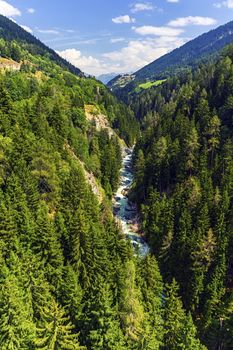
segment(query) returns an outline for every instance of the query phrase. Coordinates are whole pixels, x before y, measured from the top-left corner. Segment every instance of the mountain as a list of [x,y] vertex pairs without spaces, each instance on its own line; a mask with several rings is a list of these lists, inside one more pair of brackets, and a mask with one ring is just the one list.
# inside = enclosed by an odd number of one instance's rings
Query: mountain
[[[37,54],[45,57],[46,55],[52,61],[56,62],[58,64],[62,67],[79,76],[84,74],[77,68],[58,55],[56,52],[45,45],[43,43],[14,22],[4,16],[0,15],[0,37],[5,40],[9,42],[10,41],[16,41],[23,47],[25,47],[28,52],[32,54]],[[3,47],[1,45],[0,50],[0,55],[4,57],[9,57],[16,58],[17,61],[21,58],[14,55],[18,55],[12,48],[12,53],[5,52]]]
[[200,63],[202,61],[207,61],[213,57],[217,56],[223,47],[233,42],[233,21],[208,32],[190,41],[181,47],[163,56],[134,73],[130,82],[122,87],[121,82],[121,77],[118,78],[111,81],[107,84],[110,89],[119,96],[123,96],[133,92],[141,83],[150,82],[167,79],[170,76],[177,74],[185,69],[189,69]]
[[[92,77],[86,77],[58,58],[51,50],[5,18],[0,35],[0,310],[0,350],[70,349],[77,350],[133,350],[137,349],[170,350],[203,350],[220,348],[233,349],[232,284],[233,245],[232,230],[233,167],[232,163],[233,61],[233,48],[228,48],[218,64],[210,63],[195,71],[169,78],[155,89],[146,89],[135,104],[142,121],[141,130],[132,110],[110,93],[108,88]],[[120,208],[125,210],[123,225],[130,233],[139,228],[151,249],[147,256],[141,256],[124,234],[118,219],[113,216],[113,194],[119,189]],[[132,189],[126,192],[132,173],[127,147],[131,147],[134,153],[134,179]],[[132,210],[138,210],[137,220],[132,220]],[[135,243],[142,240],[140,236],[134,235]],[[126,195],[133,205],[126,205]],[[122,169],[123,150],[126,155]],[[119,182],[123,171],[124,182]]]
[[107,74],[103,74],[98,76],[97,79],[103,83],[106,84],[117,76],[119,74],[113,73],[109,73]]

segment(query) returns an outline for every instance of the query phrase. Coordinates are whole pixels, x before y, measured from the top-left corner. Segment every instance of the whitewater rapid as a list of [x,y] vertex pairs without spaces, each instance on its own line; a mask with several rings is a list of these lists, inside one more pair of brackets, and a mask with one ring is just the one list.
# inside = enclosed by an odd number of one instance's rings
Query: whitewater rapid
[[113,199],[113,207],[114,213],[119,223],[122,228],[123,233],[125,234],[126,238],[130,240],[134,248],[137,253],[142,256],[146,256],[149,252],[149,246],[138,232],[139,220],[136,206],[128,200],[128,193],[133,182],[132,159],[133,149],[125,149],[123,155],[122,168],[120,174],[120,184],[118,189]]

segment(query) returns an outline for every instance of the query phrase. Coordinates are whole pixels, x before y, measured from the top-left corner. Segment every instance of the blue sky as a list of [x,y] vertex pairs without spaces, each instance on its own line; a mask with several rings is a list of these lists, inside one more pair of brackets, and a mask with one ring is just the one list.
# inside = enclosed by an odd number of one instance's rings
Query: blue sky
[[95,75],[114,72],[119,73],[133,72],[164,54],[183,44],[193,38],[233,19],[233,0],[153,0],[149,1],[111,0],[10,0],[4,1],[0,0],[0,13],[5,15],[12,19],[22,26],[74,64],[87,73]]

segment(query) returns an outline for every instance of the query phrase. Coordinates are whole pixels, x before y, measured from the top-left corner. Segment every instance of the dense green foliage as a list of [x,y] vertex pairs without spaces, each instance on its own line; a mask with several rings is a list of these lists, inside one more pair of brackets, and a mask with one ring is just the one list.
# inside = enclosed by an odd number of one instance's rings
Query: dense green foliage
[[231,53],[217,66],[211,66],[190,76],[165,82],[148,101],[141,99],[140,103],[146,114],[139,110],[144,133],[135,151],[135,194],[142,210],[144,229],[155,255],[137,256],[121,232],[112,215],[111,198],[118,185],[122,144],[132,145],[138,137],[138,124],[129,108],[120,102],[100,83],[93,79],[74,75],[47,53],[41,53],[31,38],[5,19],[0,45],[2,55],[22,63],[20,71],[1,71],[0,80],[0,349],[5,350],[64,350],[68,349],[105,350],[182,350],[206,350],[199,337],[211,347],[224,340],[230,350],[232,345],[231,334],[226,331],[232,328],[231,278],[232,238],[226,233],[230,228],[230,201],[232,197],[231,130],[231,80],[232,68]]
[[[96,94],[96,81],[84,78],[78,79],[54,67],[54,77],[42,75],[39,80],[33,72],[7,72],[0,76],[0,223],[0,257],[1,261],[0,282],[0,347],[4,350],[39,349],[50,350],[81,349],[100,350],[166,349],[173,340],[181,350],[187,340],[196,344],[197,349],[203,349],[196,337],[196,329],[191,318],[185,312],[174,285],[170,296],[163,302],[163,283],[156,260],[152,257],[138,258],[133,255],[132,249],[120,232],[113,218],[108,200],[117,186],[121,155],[118,136],[112,136],[104,129],[99,131],[86,119],[83,104],[99,101],[98,108],[108,114],[111,122],[111,115],[108,111],[108,98],[111,102],[114,97],[101,94],[101,85]],[[105,190],[100,204],[89,185],[86,171],[92,172]],[[168,311],[178,306],[181,315],[178,323],[175,313]],[[115,104],[111,106],[112,112],[125,107]],[[114,123],[121,121],[115,116]],[[125,133],[124,126],[119,132]],[[132,137],[127,132],[126,139]]]
[[[27,60],[19,72],[8,71],[0,73],[0,258],[1,262],[0,281],[0,348],[4,350],[41,349],[55,350],[70,349],[126,349],[126,343],[136,343],[127,332],[126,327],[130,327],[132,320],[128,320],[127,326],[121,325],[123,314],[126,319],[129,312],[124,301],[131,294],[124,282],[131,267],[136,268],[131,249],[120,232],[113,218],[108,200],[117,186],[121,163],[120,134],[130,145],[135,139],[138,127],[127,107],[117,102],[104,86],[93,79],[80,78],[64,70],[48,58],[36,54],[32,55],[19,41],[12,42],[0,39],[6,57],[14,58],[6,53],[13,45],[17,50],[21,59]],[[104,114],[109,123],[116,131],[109,134],[108,129],[97,130],[94,124],[86,118],[85,105],[92,105],[98,113]],[[90,173],[95,176],[97,187],[103,186],[101,204],[97,199],[90,184]]]
[[[180,275],[161,268],[167,283],[163,282],[158,263],[153,255],[142,257],[135,256],[130,245],[122,234],[112,215],[111,198],[118,185],[121,162],[121,143],[132,145],[138,136],[138,124],[127,106],[118,102],[102,84],[93,79],[74,75],[61,67],[49,54],[40,54],[37,47],[31,50],[31,37],[20,38],[7,21],[0,41],[1,51],[4,56],[22,62],[20,71],[1,71],[0,80],[0,349],[5,350],[66,350],[70,349],[103,350],[165,350],[170,349],[205,350],[193,321],[193,315],[197,320],[197,301],[194,308],[179,296],[184,294],[184,287],[180,280]],[[150,223],[146,216],[151,209],[156,218],[160,195],[155,178],[151,191],[147,186],[145,169],[147,164],[154,165],[147,155],[143,141],[137,146],[136,177],[136,189],[143,205],[145,229],[154,251],[156,252],[155,240],[149,235]],[[193,255],[198,264],[197,275],[193,274],[194,279],[205,273],[201,269],[205,263],[206,267],[213,266],[213,276],[221,274],[225,266],[221,257],[226,255],[218,254],[219,264],[213,265],[217,243],[215,228],[200,218],[200,249]],[[220,236],[225,237],[224,230],[228,223],[225,219],[230,190],[226,181],[221,179],[216,194],[216,207],[224,215],[216,218]],[[170,266],[173,255],[168,255],[170,238],[173,234],[171,201],[164,196],[163,203],[167,211],[163,229],[168,234],[163,241],[163,257]],[[210,166],[219,164],[218,149],[222,141],[214,142],[214,137],[220,137],[220,130],[208,136],[208,147],[211,147]],[[225,146],[224,179],[229,177],[230,166],[229,149]],[[144,124],[146,140],[154,140],[157,130]],[[230,301],[225,307],[224,321],[229,328],[232,321],[230,317],[231,307]],[[206,294],[223,289],[212,279]],[[215,311],[214,294],[207,313],[212,316]],[[212,202],[209,192],[209,202],[199,211],[208,217],[207,205]],[[219,325],[205,322],[206,333]],[[221,252],[232,243],[222,239]],[[161,194],[166,192],[161,180],[159,184]],[[202,253],[208,248],[207,263]],[[151,193],[148,197],[151,202],[144,201],[147,191]],[[228,137],[227,121],[223,134]],[[208,227],[206,239],[201,234]],[[191,166],[190,180],[195,179]],[[153,116],[148,123],[156,124]],[[214,113],[214,125],[219,123]],[[207,175],[203,171],[203,182]],[[191,157],[190,167],[195,160]],[[98,125],[104,119],[105,125]],[[188,105],[184,99],[184,109]],[[185,307],[189,308],[191,312],[186,312]],[[224,118],[229,121],[228,113]],[[8,24],[12,30],[8,33]]]
[[[232,309],[233,287],[233,257],[232,253],[233,243],[232,237],[233,231],[233,143],[233,47],[228,47],[216,64],[211,63],[191,72],[170,79],[160,87],[144,92],[135,107],[143,128],[142,136],[135,148],[135,182],[134,195],[141,209],[143,230],[152,249],[158,260],[165,282],[171,283],[175,279],[180,287],[181,296],[186,310],[191,313],[198,328],[199,336],[209,349],[233,349],[233,318]],[[174,333],[165,337],[173,345]],[[177,303],[177,321],[179,318],[179,307]],[[169,298],[172,288],[165,296]],[[169,349],[178,349],[170,344]],[[185,322],[188,327],[194,327]]]

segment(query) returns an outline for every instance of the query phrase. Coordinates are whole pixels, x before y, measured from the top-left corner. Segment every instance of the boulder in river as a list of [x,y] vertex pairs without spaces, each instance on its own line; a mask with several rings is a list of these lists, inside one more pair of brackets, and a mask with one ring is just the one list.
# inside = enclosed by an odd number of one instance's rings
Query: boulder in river
[[135,233],[138,233],[140,228],[138,223],[132,223],[130,226],[130,230]]
[[128,188],[124,188],[121,193],[123,196],[127,197],[128,195],[129,189]]

